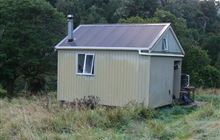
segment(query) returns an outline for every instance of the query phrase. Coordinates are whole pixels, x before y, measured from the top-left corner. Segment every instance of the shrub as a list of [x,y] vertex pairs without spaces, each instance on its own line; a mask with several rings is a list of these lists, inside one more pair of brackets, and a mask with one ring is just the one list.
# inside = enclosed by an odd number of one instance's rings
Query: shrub
[[70,108],[85,109],[94,109],[98,106],[100,99],[99,97],[95,96],[84,96],[83,98],[79,99],[77,98],[70,102],[61,101],[61,106],[65,107],[66,108]]
[[80,100],[80,104],[82,104],[82,105],[90,108],[93,109],[97,106],[100,100],[100,98],[96,96],[86,96],[88,97],[84,96],[84,98]]

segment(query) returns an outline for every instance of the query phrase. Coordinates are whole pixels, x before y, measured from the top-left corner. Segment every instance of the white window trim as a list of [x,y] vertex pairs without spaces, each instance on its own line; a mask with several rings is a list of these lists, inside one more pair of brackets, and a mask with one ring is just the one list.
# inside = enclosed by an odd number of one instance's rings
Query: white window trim
[[[169,49],[167,38],[163,38],[162,43],[162,47],[163,51],[168,51]],[[165,47],[164,44],[164,39],[165,41]]]
[[[95,75],[95,68],[94,63],[95,59],[94,61],[95,57],[95,55],[91,53],[77,53],[76,56],[76,74],[78,75],[93,76]],[[85,70],[86,64],[86,60],[88,55],[92,55],[93,56],[91,69],[91,73],[86,73]],[[81,73],[78,72],[78,55],[80,54],[85,55],[83,66],[83,72]],[[94,65],[94,72],[92,75],[92,69]]]

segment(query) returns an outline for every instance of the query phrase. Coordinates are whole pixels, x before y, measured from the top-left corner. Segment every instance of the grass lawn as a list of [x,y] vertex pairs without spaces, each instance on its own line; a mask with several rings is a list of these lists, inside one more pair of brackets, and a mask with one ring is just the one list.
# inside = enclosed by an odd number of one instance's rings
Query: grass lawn
[[147,109],[137,105],[131,105],[121,108],[111,108],[100,106],[93,110],[84,108],[79,110],[69,107],[60,107],[56,100],[55,94],[53,92],[47,96],[18,97],[10,100],[6,98],[0,100],[0,140],[19,139],[25,140],[52,139],[73,139],[91,140],[95,139],[112,140],[118,139],[119,140],[136,140],[160,139],[164,140],[169,139],[179,140],[177,139],[220,140],[220,90],[215,90],[197,90],[196,100],[208,102],[207,104],[201,107],[191,107],[189,108],[177,105],[160,108],[155,110]]

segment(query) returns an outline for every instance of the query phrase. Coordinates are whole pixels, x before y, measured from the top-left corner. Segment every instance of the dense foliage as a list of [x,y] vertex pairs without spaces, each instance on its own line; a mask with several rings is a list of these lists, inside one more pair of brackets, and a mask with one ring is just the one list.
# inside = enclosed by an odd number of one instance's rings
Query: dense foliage
[[54,54],[54,50],[53,46],[63,37],[65,28],[65,19],[63,15],[55,10],[49,3],[44,0],[21,0],[17,1],[13,0],[0,0],[0,25],[2,33],[0,47],[0,73],[1,81],[2,85],[6,88],[9,94],[13,95],[16,80],[19,78],[26,82],[27,88],[34,92],[35,92],[43,88],[45,80],[44,74],[55,73],[56,58]]
[[54,81],[55,79],[48,76],[50,74],[55,75],[56,58],[54,54],[53,47],[60,39],[64,37],[65,30],[65,19],[64,15],[70,14],[74,14],[74,21],[75,27],[84,23],[138,23],[161,22],[171,22],[174,29],[186,53],[183,64],[183,72],[191,75],[192,79],[192,85],[206,87],[220,87],[220,25],[219,2],[212,0],[206,0],[202,1],[198,0],[0,0],[0,82],[10,95],[15,89],[19,90],[24,89],[36,92],[48,85],[54,87],[54,82],[48,83],[48,81]]

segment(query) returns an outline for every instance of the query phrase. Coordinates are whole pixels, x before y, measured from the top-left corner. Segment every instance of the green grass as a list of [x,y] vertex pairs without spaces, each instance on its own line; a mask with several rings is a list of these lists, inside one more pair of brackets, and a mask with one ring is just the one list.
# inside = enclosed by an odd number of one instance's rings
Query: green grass
[[69,107],[60,107],[55,98],[55,94],[51,93],[49,96],[29,97],[21,97],[8,100],[7,98],[0,99],[0,140],[17,139],[28,140],[35,139],[33,140],[44,139],[78,139],[89,140],[100,139],[107,140],[116,139],[120,140],[159,139],[165,140],[174,139],[176,140],[181,139],[199,139],[203,140],[210,139],[216,140],[220,139],[220,90],[200,90],[197,91],[196,100],[207,102],[205,106],[193,108],[188,108],[181,106],[171,106],[160,108],[155,110],[143,108],[142,106],[134,105],[129,105],[125,107],[109,108],[100,106],[93,110],[83,108],[79,110]]

